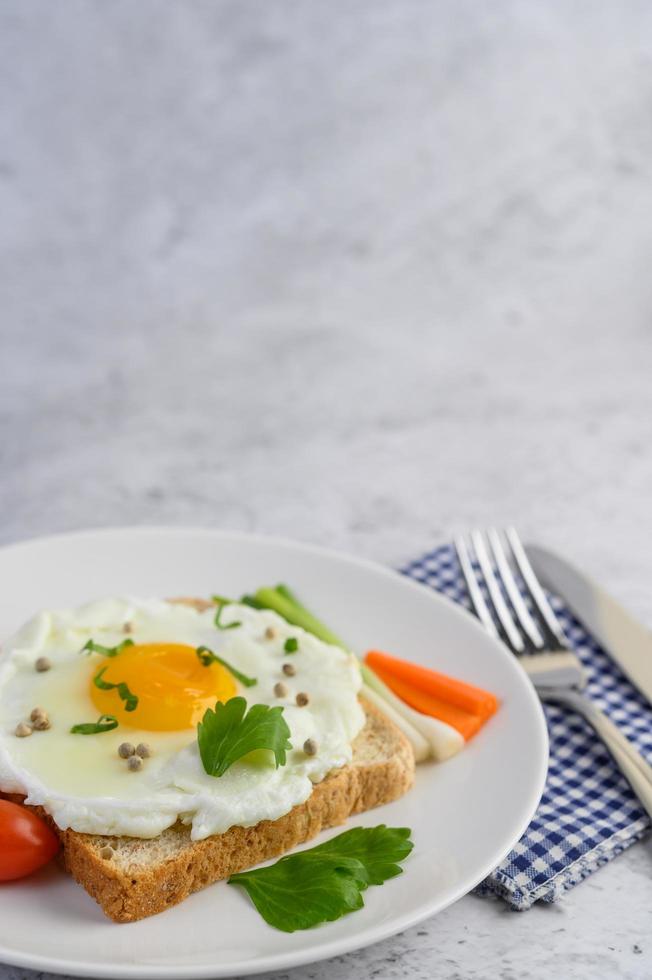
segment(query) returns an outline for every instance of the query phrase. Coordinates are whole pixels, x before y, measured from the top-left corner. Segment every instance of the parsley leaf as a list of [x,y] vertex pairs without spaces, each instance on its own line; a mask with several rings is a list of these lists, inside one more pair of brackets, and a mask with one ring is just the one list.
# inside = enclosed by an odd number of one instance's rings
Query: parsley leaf
[[384,824],[373,828],[355,827],[311,849],[311,853],[322,855],[332,855],[355,858],[364,865],[368,885],[379,885],[388,879],[396,876],[402,872],[397,862],[406,858],[414,848],[410,838],[410,828],[388,828]]
[[290,730],[282,714],[283,706],[270,707],[262,704],[253,705],[245,715],[247,704],[245,698],[236,696],[224,703],[217,701],[214,711],[208,708],[198,726],[198,744],[200,756],[205,770],[209,775],[221,777],[233,763],[254,750],[266,749],[274,752],[276,768],[286,763],[286,751],[292,748],[289,740]]
[[125,682],[113,683],[103,680],[103,675],[108,668],[108,665],[101,669],[93,679],[93,682],[96,687],[103,690],[108,690],[117,689],[118,695],[125,703],[125,711],[130,712],[134,711],[138,704],[139,700],[138,696],[133,694]]
[[88,654],[92,652],[96,652],[108,657],[114,657],[127,647],[134,645],[134,641],[128,637],[120,643],[113,647],[108,647],[97,643],[90,638],[82,648],[80,652]]
[[226,661],[214,653],[209,647],[203,645],[196,648],[196,653],[201,662],[205,666],[209,666],[213,663],[218,663],[231,673],[233,677],[245,686],[250,687],[257,684],[257,679],[249,677],[236,669]]
[[262,917],[272,926],[286,932],[310,928],[323,922],[332,921],[363,906],[362,892],[370,885],[378,885],[402,872],[399,862],[405,859],[413,848],[409,828],[394,828],[381,825],[373,828],[353,828],[315,847],[282,858],[273,865],[232,875],[227,883],[242,885]]
[[82,723],[71,726],[70,732],[74,734],[80,734],[85,735],[101,733],[113,730],[118,727],[118,722],[114,715],[101,715],[96,723]]

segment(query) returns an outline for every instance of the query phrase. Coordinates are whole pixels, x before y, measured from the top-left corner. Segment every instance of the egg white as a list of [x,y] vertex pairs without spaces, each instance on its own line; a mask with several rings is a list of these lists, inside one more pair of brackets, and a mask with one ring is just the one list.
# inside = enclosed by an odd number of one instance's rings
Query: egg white
[[[111,598],[94,602],[77,609],[40,612],[5,645],[0,661],[0,791],[26,794],[28,804],[42,805],[60,827],[90,833],[152,838],[180,819],[190,826],[193,840],[218,834],[235,825],[250,826],[264,819],[275,820],[309,797],[314,783],[352,760],[351,744],[365,722],[357,696],[362,681],[355,658],[338,647],[328,645],[270,612],[235,604],[223,608],[222,623],[240,621],[240,627],[219,631],[214,625],[214,609],[198,612],[192,607],[153,600]],[[194,728],[173,732],[147,731],[122,725],[110,732],[86,736],[70,734],[71,725],[97,719],[98,712],[89,695],[89,680],[94,664],[100,666],[104,658],[97,653],[87,657],[79,652],[89,638],[110,647],[123,641],[126,622],[131,623],[130,637],[137,643],[168,642],[207,646],[242,672],[257,679],[257,686],[237,690],[251,704],[283,705],[293,749],[288,752],[286,765],[275,769],[271,753],[257,753],[234,764],[221,778],[209,776],[201,764]],[[154,751],[140,771],[131,773],[116,751],[119,743],[146,741]],[[48,710],[52,728],[25,738],[15,737],[15,728],[38,705]],[[299,651],[289,658],[282,645],[290,635],[299,639]],[[308,737],[318,744],[317,755],[307,756],[301,748]],[[43,655],[52,662],[50,671],[37,673],[35,661]],[[309,693],[310,703],[301,709],[293,701],[298,691]],[[288,688],[288,697],[276,698],[272,689],[279,680]],[[291,662],[297,670],[293,678],[282,674],[283,662]],[[266,627],[274,626],[275,638],[265,639]]]

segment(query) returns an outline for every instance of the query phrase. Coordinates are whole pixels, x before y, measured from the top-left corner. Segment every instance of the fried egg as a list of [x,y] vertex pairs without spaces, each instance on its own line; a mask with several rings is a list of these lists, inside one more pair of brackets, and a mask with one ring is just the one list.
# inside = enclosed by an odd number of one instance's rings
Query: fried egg
[[[190,826],[192,840],[218,834],[235,825],[250,826],[264,819],[275,820],[309,797],[314,783],[352,760],[352,743],[365,721],[357,696],[362,682],[354,656],[321,641],[273,613],[237,604],[223,606],[217,628],[214,607],[202,610],[167,601],[109,598],[75,609],[40,612],[5,645],[0,661],[0,791],[26,794],[26,803],[43,806],[60,828],[99,834],[152,838],[179,820]],[[199,756],[196,727],[206,710],[239,694],[249,704],[282,705],[292,744],[285,765],[275,769],[273,755],[263,750],[243,757],[218,778],[206,774]],[[147,745],[150,753],[135,772],[117,750],[122,743]],[[37,707],[46,711],[50,727],[19,738],[15,733]],[[71,728],[111,715],[119,723],[113,730],[92,734],[73,734]],[[215,661],[205,665],[196,652],[202,645],[256,684],[245,687],[228,668]],[[115,656],[84,648],[88,641],[110,649],[126,641]],[[298,641],[297,653],[287,654],[284,642],[292,636]],[[134,709],[120,692],[119,684],[138,699]],[[317,752],[308,755],[303,747],[310,738]],[[297,705],[297,694],[308,694],[308,704]]]

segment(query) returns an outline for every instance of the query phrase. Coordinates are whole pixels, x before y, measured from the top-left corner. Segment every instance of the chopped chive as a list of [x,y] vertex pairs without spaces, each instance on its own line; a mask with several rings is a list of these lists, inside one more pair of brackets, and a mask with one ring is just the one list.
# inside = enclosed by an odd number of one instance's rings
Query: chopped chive
[[290,637],[285,640],[284,646],[284,651],[287,653],[293,653],[297,652],[298,648],[298,639],[294,637]]
[[108,657],[116,657],[124,648],[134,645],[134,641],[128,637],[120,643],[113,647],[108,647],[89,639],[79,652],[87,654],[93,652],[99,653]]
[[116,717],[112,715],[101,715],[95,723],[82,723],[71,726],[70,732],[74,734],[81,734],[83,735],[96,734],[110,731],[118,727],[118,721]]
[[130,712],[134,711],[138,705],[139,698],[131,692],[128,686],[125,682],[114,683],[108,682],[103,680],[103,675],[108,668],[108,665],[101,669],[93,679],[94,686],[102,690],[109,690],[116,689],[121,700],[125,702],[125,711]]
[[241,621],[237,621],[227,624],[222,624],[220,621],[221,614],[224,607],[225,603],[221,603],[218,607],[217,611],[215,615],[214,622],[215,627],[220,630],[226,630],[236,628],[242,626]]
[[250,687],[257,684],[257,679],[249,677],[236,669],[226,661],[218,656],[209,648],[202,645],[197,648],[196,651],[198,657],[204,666],[209,666],[213,663],[218,663],[226,669],[239,681],[246,687]]

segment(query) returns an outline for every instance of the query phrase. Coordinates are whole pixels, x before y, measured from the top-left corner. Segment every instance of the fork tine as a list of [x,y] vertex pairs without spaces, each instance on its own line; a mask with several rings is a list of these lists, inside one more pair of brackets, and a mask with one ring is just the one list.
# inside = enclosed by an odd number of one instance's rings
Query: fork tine
[[500,636],[480,588],[474,571],[466,544],[462,536],[458,536],[454,540],[455,547],[471,601],[475,612],[487,631],[496,639],[500,639]]
[[525,643],[504,600],[500,587],[494,573],[481,531],[476,530],[471,533],[472,543],[489,592],[492,603],[498,619],[503,629],[509,644],[516,653],[523,653],[525,649]]
[[495,559],[499,574],[517,618],[522,628],[536,649],[541,650],[545,647],[544,638],[525,604],[513,575],[500,536],[494,527],[487,531],[487,536]]
[[505,533],[513,554],[516,564],[526,586],[533,603],[553,641],[555,641],[564,648],[569,648],[569,643],[559,622],[546,597],[531,566],[519,537],[514,527],[508,527]]

